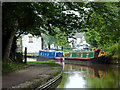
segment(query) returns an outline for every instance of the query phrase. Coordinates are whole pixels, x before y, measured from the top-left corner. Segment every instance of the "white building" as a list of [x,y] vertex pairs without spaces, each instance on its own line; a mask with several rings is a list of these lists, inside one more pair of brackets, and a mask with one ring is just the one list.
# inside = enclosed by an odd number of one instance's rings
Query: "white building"
[[[42,49],[42,42],[41,37],[36,37],[34,36],[33,38],[32,34],[27,34],[29,35],[22,35],[22,41],[21,39],[17,41],[17,45],[18,47],[17,51],[21,51],[18,49],[22,48],[22,52],[26,51],[25,50],[25,47],[27,47],[27,53],[38,53],[40,49],[41,51]],[[87,47],[87,49],[90,45],[87,43],[86,42],[84,35],[86,33],[76,33],[73,37],[75,38],[68,38],[68,41],[72,43],[69,43],[69,44],[72,48],[79,49],[79,50],[83,49]],[[43,47],[44,49],[48,48],[47,40],[46,42],[44,39],[44,43]],[[54,48],[56,47],[54,46],[56,45],[52,44],[50,45],[51,49]]]
[[[85,32],[81,33],[76,33],[73,37],[75,38],[68,38],[68,41],[71,42],[70,44],[73,49],[73,47],[77,49],[78,49],[82,50],[80,49],[88,48],[90,46],[86,41],[84,36]],[[88,46],[88,47],[87,48],[87,46]]]
[[32,34],[27,34],[29,35],[23,35],[22,38],[22,51],[23,53],[25,51],[25,47],[27,47],[27,53],[38,53],[40,49],[41,51],[42,48],[41,37],[36,37],[34,36],[33,38]]

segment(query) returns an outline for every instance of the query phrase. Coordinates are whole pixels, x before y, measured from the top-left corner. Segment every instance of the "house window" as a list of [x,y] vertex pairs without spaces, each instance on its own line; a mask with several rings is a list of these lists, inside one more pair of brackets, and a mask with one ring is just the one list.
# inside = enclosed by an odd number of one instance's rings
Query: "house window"
[[31,36],[29,36],[29,43],[33,43],[33,37]]

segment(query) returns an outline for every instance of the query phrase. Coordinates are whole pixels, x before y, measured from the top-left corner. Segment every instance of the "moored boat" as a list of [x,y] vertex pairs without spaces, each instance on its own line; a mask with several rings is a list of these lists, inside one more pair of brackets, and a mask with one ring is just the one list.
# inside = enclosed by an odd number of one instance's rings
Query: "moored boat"
[[59,51],[49,50],[40,50],[38,56],[37,54],[38,58],[37,56],[37,61],[42,61],[51,60],[62,61],[60,62],[64,61],[64,52],[63,51]]
[[105,61],[106,62],[105,58],[106,60],[107,56],[107,55],[104,50],[100,49],[102,50],[97,49],[99,50],[89,51],[70,51],[67,53],[65,53],[65,60],[80,60],[87,61],[85,60],[89,61],[87,60],[92,61],[97,61],[104,62]]

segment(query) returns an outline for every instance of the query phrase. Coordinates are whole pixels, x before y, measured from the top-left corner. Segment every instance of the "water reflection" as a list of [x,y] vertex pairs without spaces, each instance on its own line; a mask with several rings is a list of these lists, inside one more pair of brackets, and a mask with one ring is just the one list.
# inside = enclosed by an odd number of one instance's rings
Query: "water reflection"
[[63,63],[63,62],[60,64],[64,66],[63,74],[63,78],[59,86],[59,88],[118,88],[118,81],[119,83],[118,74],[118,66],[116,65],[99,64],[84,64],[80,62],[76,62],[76,65],[74,61],[74,64],[70,63]]

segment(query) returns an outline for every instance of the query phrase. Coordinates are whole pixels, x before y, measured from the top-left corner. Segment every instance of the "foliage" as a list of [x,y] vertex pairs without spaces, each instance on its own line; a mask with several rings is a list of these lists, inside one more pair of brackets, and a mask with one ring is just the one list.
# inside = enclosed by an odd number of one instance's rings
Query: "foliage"
[[117,50],[117,46],[116,42],[120,41],[119,40],[120,33],[119,32],[120,24],[119,26],[120,18],[119,13],[120,7],[119,9],[120,3],[118,2],[101,2],[103,3],[93,2],[95,3],[91,2],[93,3],[88,3],[87,2],[86,7],[90,8],[88,12],[87,13],[88,15],[86,25],[88,29],[86,33],[86,41],[90,44],[95,47],[103,48],[107,50],[108,52],[108,54],[113,55],[115,54],[115,50]]
[[[43,39],[44,47],[47,43],[47,45],[56,44],[57,42],[56,35],[52,36],[50,35],[46,35],[44,34],[42,35]],[[46,47],[45,46],[45,48],[46,48]]]
[[[9,44],[13,41],[11,37],[16,36],[17,38],[22,34],[26,34],[31,33],[32,35],[41,36],[41,33],[52,35],[55,35],[56,33],[55,29],[53,28],[64,28],[63,31],[64,33],[65,31],[68,36],[71,32],[75,32],[76,28],[78,30],[79,26],[80,28],[82,24],[82,22],[85,22],[80,18],[83,18],[83,15],[80,16],[82,17],[77,17],[79,16],[74,13],[70,11],[73,10],[77,8],[79,8],[80,10],[79,12],[83,13],[84,11],[84,9],[82,9],[84,3],[78,3],[80,4],[74,3],[66,3],[60,2],[62,3],[48,2],[50,3],[44,2],[14,2],[10,3],[8,2],[4,2],[2,3],[3,13],[2,12],[3,19],[2,17],[3,22],[2,26],[3,28],[2,32],[3,34],[3,38],[2,38],[4,42],[2,43],[3,45],[3,54],[5,57],[9,58],[9,53],[11,48],[11,44]],[[5,52],[7,52],[6,48],[9,48],[8,53],[4,53]],[[9,39],[11,39],[10,41],[9,43]],[[4,55],[4,54],[8,54],[6,55]],[[77,4],[77,7],[76,6]]]
[[55,44],[57,46],[65,47],[65,48],[69,46],[68,41],[67,42],[68,37],[66,33],[67,32],[64,32],[58,28],[55,28],[56,32],[56,35],[53,36],[49,35],[42,35],[42,36],[44,40],[44,44],[49,44],[47,45]]
[[[8,39],[13,35],[18,37],[22,34],[26,34],[31,33],[32,35],[41,36],[41,32],[42,33],[53,36],[57,34],[57,30],[54,28],[58,28],[61,30],[57,37],[57,38],[61,39],[58,41],[58,46],[67,46],[67,41],[66,43],[67,38],[63,36],[68,36],[72,37],[70,33],[74,33],[82,31],[87,31],[86,36],[86,40],[92,45],[96,47],[103,46],[104,44],[108,44],[108,42],[114,43],[119,40],[120,32],[119,34],[120,22],[119,10],[120,2],[100,2],[102,3],[94,2],[48,2],[50,3],[44,2],[29,2],[20,3],[22,2],[15,3],[17,2],[11,3],[7,2],[3,2],[2,6],[3,10],[2,17],[3,15],[2,21],[3,19],[3,31],[2,29],[3,37],[3,54],[5,57],[4,52],[8,51],[4,51],[9,43],[10,43]],[[63,42],[61,41],[63,38]],[[15,34],[13,32],[14,30]],[[62,38],[62,39],[59,38],[63,37]],[[12,39],[11,42],[13,41]],[[50,43],[52,42],[47,42]]]
[[116,56],[118,57],[118,43],[114,44],[110,46],[108,46],[108,45],[103,47],[104,50],[106,51],[107,55]]
[[68,39],[66,32],[62,32],[58,27],[57,36],[56,34],[57,40],[57,46],[66,47],[70,46],[69,45],[68,42],[67,38]]
[[23,62],[23,53],[19,52],[15,53],[13,53],[10,55],[10,59],[14,62],[24,63]]
[[64,53],[71,51],[69,50],[65,50],[64,48],[63,52],[64,50]]

